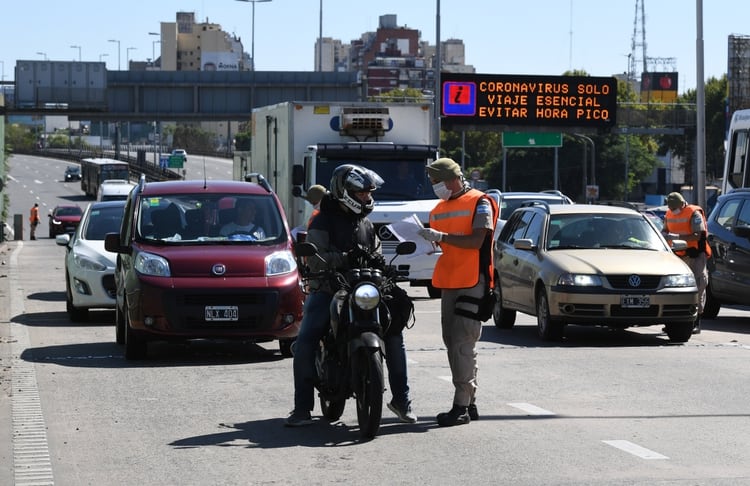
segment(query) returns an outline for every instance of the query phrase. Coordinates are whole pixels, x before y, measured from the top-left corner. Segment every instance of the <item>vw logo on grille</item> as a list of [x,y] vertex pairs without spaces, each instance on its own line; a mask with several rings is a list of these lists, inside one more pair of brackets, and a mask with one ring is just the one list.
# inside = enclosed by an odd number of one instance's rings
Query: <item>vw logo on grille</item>
[[378,235],[381,240],[389,240],[393,238],[394,236],[390,230],[388,229],[387,225],[382,225],[378,230]]
[[226,266],[223,264],[218,263],[218,264],[213,265],[211,271],[213,275],[220,276],[224,275],[226,272]]
[[642,284],[640,276],[636,275],[632,275],[628,278],[628,282],[631,287],[638,287]]

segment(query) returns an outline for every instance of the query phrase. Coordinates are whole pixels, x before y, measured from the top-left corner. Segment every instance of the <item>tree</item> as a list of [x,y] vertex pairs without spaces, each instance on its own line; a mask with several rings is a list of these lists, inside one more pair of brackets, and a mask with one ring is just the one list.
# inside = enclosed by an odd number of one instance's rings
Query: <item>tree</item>
[[[725,152],[724,145],[726,129],[727,79],[725,74],[719,80],[714,77],[709,78],[705,85],[705,123],[706,177],[707,182],[719,178],[723,175],[723,169]],[[671,150],[684,161],[684,167],[687,174],[691,174],[696,160],[695,153],[695,140],[696,134],[694,130],[690,130],[683,136],[662,136],[661,141],[661,151]],[[678,109],[687,105],[695,105],[697,98],[697,90],[689,90],[678,98]]]

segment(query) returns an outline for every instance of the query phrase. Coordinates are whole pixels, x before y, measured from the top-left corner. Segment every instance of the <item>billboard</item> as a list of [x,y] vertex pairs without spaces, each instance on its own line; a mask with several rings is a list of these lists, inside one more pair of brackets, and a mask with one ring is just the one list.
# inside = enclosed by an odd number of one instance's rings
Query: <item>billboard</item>
[[441,112],[443,125],[447,127],[473,126],[546,127],[575,129],[586,128],[609,129],[615,126],[617,106],[617,79],[612,77],[500,75],[443,72],[441,76]]
[[644,72],[641,76],[641,85],[640,98],[642,102],[672,103],[676,102],[678,93],[678,72]]
[[240,60],[238,54],[230,52],[208,52],[204,51],[201,56],[201,70],[206,71],[240,71]]

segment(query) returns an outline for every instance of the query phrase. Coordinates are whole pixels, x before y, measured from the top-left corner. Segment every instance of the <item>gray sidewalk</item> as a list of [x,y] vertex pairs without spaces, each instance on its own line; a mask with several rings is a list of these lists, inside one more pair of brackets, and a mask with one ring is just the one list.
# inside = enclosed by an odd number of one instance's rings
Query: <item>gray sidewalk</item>
[[0,247],[0,484],[13,484],[14,479],[12,467],[13,463],[11,409],[11,364],[12,354],[10,317],[10,272],[11,254],[16,248],[17,242],[1,242]]

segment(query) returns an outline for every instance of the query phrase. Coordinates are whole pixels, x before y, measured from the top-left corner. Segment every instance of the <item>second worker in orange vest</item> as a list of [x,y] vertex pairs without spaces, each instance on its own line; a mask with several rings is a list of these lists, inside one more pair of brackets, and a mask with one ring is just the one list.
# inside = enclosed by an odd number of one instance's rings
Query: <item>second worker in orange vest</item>
[[671,192],[667,198],[668,211],[665,215],[663,233],[669,241],[676,239],[687,241],[688,250],[675,251],[676,254],[686,262],[693,272],[699,291],[699,302],[698,317],[695,322],[693,333],[696,334],[700,333],[700,321],[706,299],[706,289],[708,282],[707,260],[711,255],[711,249],[706,241],[707,235],[706,219],[702,207],[694,205],[688,205],[683,196],[677,192]]
[[433,190],[441,200],[430,213],[430,227],[420,230],[420,235],[427,240],[437,243],[443,249],[433,272],[432,285],[442,290],[441,303],[441,322],[443,342],[446,346],[454,387],[453,407],[449,411],[436,415],[439,426],[463,425],[479,418],[475,400],[477,388],[477,377],[476,344],[480,337],[482,324],[478,317],[479,307],[477,302],[492,284],[492,237],[499,212],[495,201],[479,191],[471,188],[464,179],[460,166],[450,158],[441,158],[426,167]]

